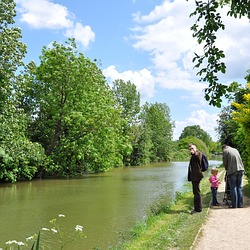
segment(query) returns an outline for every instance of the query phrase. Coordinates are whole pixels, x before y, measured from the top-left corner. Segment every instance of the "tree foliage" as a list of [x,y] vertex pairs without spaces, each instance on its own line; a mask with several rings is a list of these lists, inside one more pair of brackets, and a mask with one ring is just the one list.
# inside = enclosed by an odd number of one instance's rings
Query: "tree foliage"
[[190,155],[188,148],[188,145],[191,143],[195,144],[198,150],[206,154],[207,155],[209,154],[209,150],[205,143],[200,139],[194,136],[188,136],[184,138],[183,138],[178,141],[178,146],[180,150],[186,150],[186,154]]
[[247,91],[246,92],[243,96],[244,101],[241,103],[239,103],[235,101],[231,105],[236,108],[236,110],[232,112],[233,120],[235,121],[239,124],[240,128],[239,130],[243,136],[241,136],[241,140],[242,144],[241,152],[243,152],[246,164],[246,170],[248,177],[250,174],[250,156],[249,158],[250,152],[250,148],[249,144],[250,140],[250,93],[250,82],[248,82],[246,87]]
[[226,144],[236,147],[235,142],[235,136],[239,128],[239,124],[236,121],[232,120],[232,110],[231,106],[227,106],[229,107],[224,107],[221,111],[219,115],[218,124],[218,126],[216,130],[220,137],[219,139],[221,143],[222,144]]
[[179,140],[180,140],[186,137],[196,137],[203,141],[207,146],[208,148],[212,140],[211,136],[198,125],[194,125],[192,126],[188,126],[184,128],[179,138]]
[[117,103],[118,103],[122,110],[121,115],[121,117],[127,121],[128,125],[132,125],[138,121],[138,115],[140,111],[140,93],[136,90],[136,85],[130,82],[130,81],[126,82],[120,79],[118,79],[113,82],[113,85],[112,89]]
[[157,103],[153,104],[147,103],[140,108],[140,96],[135,84],[117,79],[111,87],[96,64],[77,51],[77,46],[74,39],[70,39],[62,44],[55,42],[49,47],[43,47],[38,65],[32,62],[26,65],[22,61],[26,52],[26,47],[20,40],[22,31],[14,26],[15,6],[14,0],[2,0],[0,4],[0,104],[0,181],[15,181],[47,176],[73,176],[92,171],[96,172],[105,171],[117,166],[132,165],[139,165],[154,162],[171,160],[173,155],[172,131],[174,126],[170,116],[170,110],[166,104]]
[[248,0],[244,0],[240,1],[236,0],[224,0],[220,1],[216,0],[200,0],[196,2],[196,8],[194,12],[189,15],[198,17],[190,29],[193,31],[193,35],[197,40],[199,44],[204,44],[203,49],[203,54],[199,56],[196,52],[193,61],[196,65],[194,67],[199,69],[197,75],[200,76],[200,81],[208,82],[209,86],[205,90],[205,98],[211,105],[221,107],[222,98],[221,97],[232,90],[227,85],[220,83],[218,77],[219,73],[226,73],[226,66],[224,61],[225,55],[222,49],[218,48],[216,45],[217,34],[219,30],[224,30],[225,26],[223,23],[219,8],[230,4],[230,10],[227,14],[236,18],[240,18],[247,15],[250,19],[250,5]]
[[130,146],[125,148],[121,152],[123,156],[123,163],[125,166],[134,165],[138,165],[137,154],[138,147],[137,143],[138,137],[138,125],[139,121],[138,118],[140,110],[140,95],[136,88],[136,85],[130,82],[131,81],[126,82],[120,79],[118,79],[113,82],[113,86],[112,88],[115,100],[118,108],[121,109],[121,113],[122,131],[121,130],[123,140],[125,140],[124,143]]
[[0,2],[0,89],[1,87],[0,96],[0,111],[5,109],[5,105],[9,102],[14,101],[13,92],[18,86],[20,84],[19,79],[16,74],[17,69],[21,66],[23,66],[22,58],[26,55],[26,45],[21,42],[20,40],[22,36],[21,34],[21,30],[13,25],[14,23],[14,18],[16,15],[15,7],[16,5],[13,0],[5,0]]
[[229,100],[231,103],[231,105],[223,108],[219,116],[218,125],[217,131],[220,136],[220,140],[221,144],[225,144],[225,143],[238,149],[242,156],[244,163],[247,175],[249,176],[250,163],[249,160],[249,139],[250,141],[249,132],[250,134],[249,125],[249,99],[250,93],[249,82],[250,78],[248,74],[245,78],[248,82],[246,87],[242,87],[238,84],[233,83],[237,86],[234,94],[230,96]]
[[172,140],[173,130],[173,124],[171,120],[169,107],[166,104],[158,103],[153,104],[145,103],[142,108],[141,121],[146,133],[145,133],[150,139],[152,145],[150,158],[151,162],[164,161],[169,160],[170,156]]
[[30,142],[26,135],[26,131],[27,127],[26,118],[24,111],[20,106],[19,100],[23,97],[25,85],[23,83],[23,76],[19,68],[24,65],[22,60],[26,52],[26,45],[21,42],[21,30],[13,25],[14,23],[14,18],[16,14],[14,1],[10,0],[4,0],[0,2],[0,90],[0,149],[1,153],[0,162],[0,179],[2,180],[14,182],[21,179],[32,179],[40,165],[46,164],[42,147],[40,145]]
[[173,126],[168,105],[159,103],[151,104],[147,103],[140,108],[140,97],[135,84],[117,79],[113,84],[113,89],[108,85],[101,71],[96,64],[79,52],[74,39],[69,39],[64,45],[54,42],[50,48],[43,47],[38,66],[34,62],[24,65],[23,60],[27,48],[20,40],[22,36],[20,29],[14,26],[15,4],[13,0],[5,0],[0,2],[0,62],[0,156],[0,179],[14,182],[21,179],[31,179],[44,174],[54,176],[71,176],[91,171],[106,171],[116,166],[129,165],[138,165],[152,162],[172,160],[173,150],[172,134]]
[[74,39],[69,39],[65,45],[54,42],[52,48],[43,48],[39,67],[34,64],[30,65],[29,90],[28,104],[32,103],[32,109],[30,123],[30,136],[32,140],[41,144],[45,149],[46,155],[53,159],[56,165],[60,166],[60,172],[65,174],[82,173],[89,170],[98,171],[105,171],[120,163],[121,157],[117,148],[126,146],[120,144],[120,132],[121,128],[120,111],[116,106],[111,90],[107,85],[100,69],[82,54],[78,52]]

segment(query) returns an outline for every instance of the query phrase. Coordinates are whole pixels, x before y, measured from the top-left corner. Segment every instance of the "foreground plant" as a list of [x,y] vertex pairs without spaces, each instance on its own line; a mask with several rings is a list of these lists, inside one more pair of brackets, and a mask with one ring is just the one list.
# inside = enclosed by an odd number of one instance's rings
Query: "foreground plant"
[[[25,248],[26,249],[36,250],[43,249],[53,249],[56,245],[56,247],[60,246],[60,249],[64,249],[66,245],[70,244],[77,240],[83,240],[86,236],[83,231],[83,226],[77,224],[74,229],[71,229],[67,231],[62,230],[59,224],[59,220],[55,218],[49,221],[52,226],[50,227],[44,227],[40,230],[38,234],[35,234],[26,238],[25,241],[10,240],[6,242],[6,246],[4,250],[12,250],[16,249],[20,250]],[[58,217],[61,218],[65,218],[65,214],[59,214]],[[0,250],[3,250],[1,247]]]

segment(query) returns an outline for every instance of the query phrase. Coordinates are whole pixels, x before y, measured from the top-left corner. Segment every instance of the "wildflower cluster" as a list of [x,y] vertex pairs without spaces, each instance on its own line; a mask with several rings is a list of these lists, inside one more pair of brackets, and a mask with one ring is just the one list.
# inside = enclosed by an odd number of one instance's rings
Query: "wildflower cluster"
[[[44,227],[41,229],[42,233],[37,235],[38,234],[35,234],[26,238],[26,242],[19,241],[15,240],[9,240],[4,244],[9,245],[3,249],[7,250],[11,250],[16,248],[14,247],[16,246],[18,250],[20,250],[22,246],[28,247],[30,242],[32,244],[31,248],[32,250],[34,246],[36,243],[36,249],[42,248],[42,250],[45,246],[45,244],[47,248],[48,246],[46,242],[46,238],[50,237],[50,238],[57,234],[60,240],[56,240],[55,242],[60,242],[61,246],[60,247],[61,250],[66,245],[73,242],[74,241],[78,238],[82,239],[87,237],[86,236],[83,232],[83,226],[79,225],[76,225],[74,229],[75,229],[73,234],[68,234],[64,232],[62,232],[57,221],[57,219],[53,219],[49,222],[53,225],[50,228]],[[59,214],[58,217],[61,218],[65,218],[65,214]],[[46,231],[52,233],[52,235],[45,235]],[[53,243],[53,240],[48,241]],[[0,250],[3,250],[1,247]]]

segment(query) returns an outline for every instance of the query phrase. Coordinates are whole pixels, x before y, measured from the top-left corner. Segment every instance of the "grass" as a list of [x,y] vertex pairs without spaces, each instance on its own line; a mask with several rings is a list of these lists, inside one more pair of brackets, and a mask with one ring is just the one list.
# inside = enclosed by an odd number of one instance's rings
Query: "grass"
[[[191,183],[188,183],[185,187],[183,193],[177,193],[174,201],[169,205],[162,203],[152,208],[150,213],[145,221],[138,224],[131,230],[129,236],[121,243],[117,246],[110,249],[129,250],[147,250],[155,249],[153,250],[176,249],[190,249],[202,225],[206,219],[211,201],[211,196],[210,185],[207,176],[201,182],[201,191],[202,195],[203,211],[194,215],[190,215],[190,211],[193,207],[193,195],[191,189]],[[221,171],[221,177],[223,172]]]

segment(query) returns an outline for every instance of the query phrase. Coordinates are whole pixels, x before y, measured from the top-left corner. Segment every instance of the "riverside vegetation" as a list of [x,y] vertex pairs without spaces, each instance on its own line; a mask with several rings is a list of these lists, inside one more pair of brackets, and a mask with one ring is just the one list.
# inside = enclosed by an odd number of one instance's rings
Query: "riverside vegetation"
[[[169,205],[162,203],[152,207],[151,212],[146,221],[142,222],[137,225],[130,231],[129,236],[124,237],[124,242],[122,242],[117,246],[110,249],[115,250],[123,250],[156,249],[160,250],[167,249],[190,249],[200,229],[206,218],[211,201],[211,192],[208,177],[205,177],[201,183],[201,189],[203,204],[203,212],[193,215],[189,213],[193,208],[193,196],[190,184],[185,185],[184,190],[180,193],[176,193],[176,199]],[[220,176],[221,182],[224,175],[224,170],[220,170],[221,172]]]
[[[83,226],[77,224],[74,229],[70,230],[71,229],[65,230],[60,225],[60,219],[65,218],[65,214],[59,214],[57,218],[52,219],[49,221],[50,225],[49,227],[44,227],[37,233],[25,238],[24,240],[10,240],[6,242],[6,248],[0,248],[0,250],[4,249],[9,250],[19,249],[17,250],[26,249],[34,250],[49,249],[64,249],[68,247],[73,242],[79,240],[83,240],[87,237],[84,233]],[[84,246],[84,240],[83,243]]]
[[[172,140],[174,123],[171,119],[170,110],[166,103],[146,103],[140,106],[140,94],[133,83],[117,79],[112,83],[108,83],[99,66],[97,60],[91,60],[78,51],[77,44],[74,38],[70,38],[64,43],[53,42],[50,47],[43,46],[37,65],[34,61],[25,64],[23,60],[27,52],[27,46],[21,42],[22,32],[20,28],[14,26],[16,13],[16,5],[14,0],[2,0],[0,4],[0,44],[0,88],[0,182],[14,182],[39,178],[74,177],[88,173],[95,172],[95,173],[108,171],[115,167],[144,165],[150,163],[184,159],[189,156],[185,150],[187,142],[184,137],[179,143]],[[218,143],[212,141],[211,136],[197,125],[193,130],[194,132],[198,128],[200,133],[195,134],[196,140],[200,140],[197,146],[206,153],[218,150]],[[189,132],[188,136],[195,136]]]
[[[220,152],[221,144],[226,142],[239,149],[243,159],[247,178],[250,174],[250,118],[249,114],[250,106],[250,77],[249,72],[245,79],[247,83],[245,87],[235,82],[228,87],[217,85],[220,94],[229,94],[225,96],[230,102],[230,106],[223,108],[219,117],[219,125],[217,131],[220,137],[219,142],[212,142],[211,137],[198,126],[191,126],[191,130],[186,129],[178,141],[172,141],[174,124],[171,119],[169,107],[165,103],[145,104],[140,107],[140,96],[135,84],[118,79],[112,83],[112,87],[106,80],[96,60],[93,62],[77,51],[77,45],[74,38],[67,40],[65,44],[53,43],[51,47],[43,47],[38,66],[32,61],[26,65],[23,60],[27,52],[27,46],[21,42],[22,34],[21,30],[14,25],[16,13],[15,9],[16,5],[14,0],[1,0],[0,5],[0,88],[0,182],[14,182],[36,178],[76,176],[91,172],[107,171],[115,167],[146,164],[152,162],[168,161],[186,159],[189,155],[186,149],[189,142],[195,143],[200,150],[206,153]],[[153,212],[158,216],[149,216],[146,224],[149,229],[152,222],[157,225],[157,219],[172,216],[169,220],[169,236],[171,243],[166,242],[165,245],[179,245],[180,236],[186,226],[192,235],[199,226],[187,213],[191,205],[192,195],[188,193],[178,194],[175,202],[171,207],[160,206],[169,213],[162,213],[154,207]],[[240,16],[250,12],[248,1],[232,1],[232,13]],[[217,0],[213,4],[207,13],[209,20],[214,21],[213,15],[218,6]],[[215,37],[209,21],[205,30],[211,35],[209,45],[214,45]],[[197,36],[201,35],[199,42],[207,38],[207,33],[203,33],[203,29],[197,30],[196,24],[193,28]],[[210,59],[209,63],[216,67],[214,72],[218,72],[218,67],[225,71],[224,63],[222,66]],[[197,6],[202,18],[204,14],[203,8],[207,9],[207,5]],[[203,220],[205,216],[205,211],[195,217]],[[211,103],[220,104],[221,99],[219,97]],[[133,233],[142,230],[145,226],[140,225]],[[187,233],[185,242],[189,242],[192,237]],[[215,55],[225,56],[216,48]],[[193,227],[190,222],[194,223],[194,232],[189,229]],[[223,5],[227,4],[231,1],[222,1]],[[208,100],[210,91],[205,96]],[[217,84],[212,82],[212,88]],[[161,229],[161,223],[157,226]],[[219,17],[217,21],[221,24]],[[197,58],[198,62],[203,62]]]
[[[190,215],[190,211],[193,207],[193,196],[190,185],[185,186],[185,190],[181,193],[176,193],[176,198],[171,205],[160,204],[151,210],[151,214],[144,223],[140,223],[131,230],[130,235],[130,239],[120,243],[119,246],[112,248],[112,250],[151,250],[149,249],[162,250],[175,249],[190,250],[195,240],[202,225],[205,221],[207,217],[211,202],[211,193],[210,184],[208,180],[209,177],[205,177],[201,182],[201,190],[203,202],[203,211],[194,215]],[[246,175],[244,179],[243,191],[246,196],[250,197],[250,185]],[[220,165],[219,169],[220,173],[219,178],[221,182],[224,181],[225,171]]]
[[[174,120],[172,122],[170,109],[166,103],[147,103],[140,105],[140,94],[136,88],[136,84],[118,79],[111,83],[107,81],[100,68],[97,60],[91,60],[78,50],[75,38],[70,38],[64,43],[53,42],[50,46],[42,48],[38,64],[33,61],[26,64],[24,60],[28,47],[21,41],[22,33],[21,28],[15,27],[16,5],[14,0],[2,0],[0,4],[0,40],[1,44],[0,53],[0,167],[0,182],[16,182],[20,180],[30,180],[36,178],[73,177],[91,172],[104,172],[116,167],[145,165],[149,163],[178,160],[184,160],[188,158],[187,145],[190,141],[196,144],[198,148],[206,154],[220,152],[222,142],[228,141],[239,150],[245,160],[246,170],[248,174],[248,159],[250,150],[249,135],[249,117],[248,113],[249,105],[249,85],[242,89],[239,84],[235,84],[229,99],[234,101],[234,109],[230,108],[229,113],[221,113],[218,131],[220,142],[213,142],[211,136],[197,125],[191,126],[185,130],[177,141],[173,141]],[[249,81],[249,76],[245,79]]]

